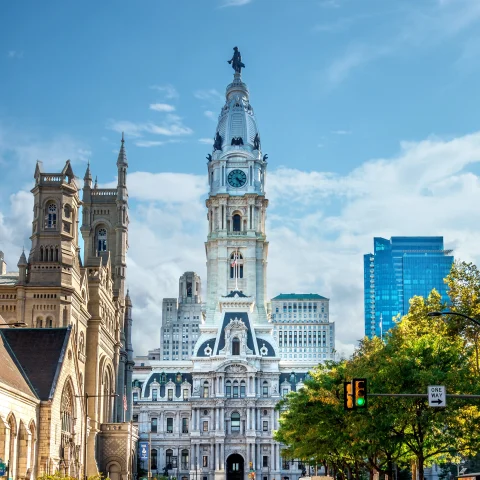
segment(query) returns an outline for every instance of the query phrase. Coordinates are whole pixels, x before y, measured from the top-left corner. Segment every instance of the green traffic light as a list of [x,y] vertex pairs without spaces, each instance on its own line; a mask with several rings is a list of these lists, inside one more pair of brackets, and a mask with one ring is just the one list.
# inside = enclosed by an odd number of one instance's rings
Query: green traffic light
[[358,398],[356,402],[358,406],[363,406],[365,403],[365,399],[363,398]]

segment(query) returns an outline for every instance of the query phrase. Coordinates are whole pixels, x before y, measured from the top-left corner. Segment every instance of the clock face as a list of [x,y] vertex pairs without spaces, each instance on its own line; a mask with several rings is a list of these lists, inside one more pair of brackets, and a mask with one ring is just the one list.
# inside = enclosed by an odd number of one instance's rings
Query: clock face
[[232,187],[237,188],[244,186],[247,180],[246,173],[241,170],[235,169],[236,170],[232,170],[228,175],[228,179],[227,177],[228,182]]

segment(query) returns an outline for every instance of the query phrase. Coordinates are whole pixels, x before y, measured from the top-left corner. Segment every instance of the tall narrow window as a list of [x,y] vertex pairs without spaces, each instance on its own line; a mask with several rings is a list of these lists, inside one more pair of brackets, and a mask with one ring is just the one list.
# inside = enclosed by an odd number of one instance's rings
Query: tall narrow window
[[188,470],[189,468],[188,461],[189,463],[189,458],[188,451],[187,449],[183,449],[181,453],[181,468],[184,470]]
[[67,383],[62,394],[60,414],[61,416],[61,444],[65,452],[72,441],[73,441],[73,436],[74,400],[71,388]]
[[238,278],[243,278],[244,271],[243,269],[244,265],[243,257],[241,253],[237,252],[233,252],[231,256],[230,257],[230,277],[231,279]]
[[107,251],[107,231],[105,228],[101,228],[98,230],[97,239],[97,248],[98,252],[103,252]]
[[158,419],[156,418],[152,418],[151,421],[151,432],[156,433],[157,431],[158,423]]
[[240,355],[240,340],[236,337],[232,339],[232,355]]
[[47,317],[46,322],[46,327],[48,328],[52,328],[53,326],[53,319],[51,317]]
[[204,382],[203,393],[203,398],[208,398],[209,396],[209,385],[207,381]]
[[166,452],[166,468],[169,470],[173,468],[173,450],[169,449],[167,449]]
[[156,470],[157,468],[157,459],[158,459],[157,455],[157,451],[156,449],[152,449],[151,452],[151,468],[152,470]]
[[238,381],[235,380],[233,383],[233,398],[238,398],[239,396],[239,390]]
[[225,393],[226,397],[230,398],[232,394],[231,387],[232,389],[230,380],[227,380],[226,384],[225,385]]
[[246,386],[245,381],[242,381],[240,385],[240,397],[243,398],[245,397],[246,393]]
[[188,418],[184,418],[186,417],[182,418],[182,433],[188,433]]
[[158,390],[156,389],[152,389],[152,401],[157,401],[158,399]]
[[262,394],[263,397],[268,397],[268,382],[264,381],[263,383]]
[[55,229],[57,225],[57,207],[55,203],[52,202],[47,205],[46,226],[46,228]]
[[233,231],[240,232],[241,230],[241,217],[239,214],[235,214],[234,216],[233,214]]
[[240,430],[240,414],[237,412],[233,412],[231,415],[231,429],[232,433],[235,432],[239,432]]
[[173,433],[173,419],[174,418],[171,417],[167,418],[167,433]]

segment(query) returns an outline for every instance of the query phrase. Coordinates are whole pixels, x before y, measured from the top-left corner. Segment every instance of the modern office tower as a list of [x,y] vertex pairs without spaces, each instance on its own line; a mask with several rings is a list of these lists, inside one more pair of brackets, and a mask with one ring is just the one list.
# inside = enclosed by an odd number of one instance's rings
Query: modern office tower
[[449,274],[454,258],[451,254],[452,250],[445,250],[443,237],[439,236],[432,237],[393,237],[389,240],[379,237],[374,237],[374,252],[364,255],[364,295],[365,317],[365,335],[371,338],[375,336],[381,336],[393,326],[395,317],[407,314],[409,309],[409,300],[416,295],[427,297],[434,288],[440,293],[444,302],[448,302],[447,289],[443,279]]
[[149,351],[148,355],[149,359],[156,360],[188,360],[192,355],[194,346],[199,335],[199,326],[201,322],[202,314],[201,291],[201,281],[199,276],[193,272],[186,272],[179,278],[179,295],[178,300],[175,298],[164,298],[162,306],[162,320],[161,329],[160,350]]
[[329,299],[317,294],[281,294],[271,299],[271,319],[274,329],[274,336],[278,344],[280,356],[283,360],[295,363],[299,362],[308,366],[313,366],[326,360],[334,359],[335,345],[335,336],[334,323],[329,323]]

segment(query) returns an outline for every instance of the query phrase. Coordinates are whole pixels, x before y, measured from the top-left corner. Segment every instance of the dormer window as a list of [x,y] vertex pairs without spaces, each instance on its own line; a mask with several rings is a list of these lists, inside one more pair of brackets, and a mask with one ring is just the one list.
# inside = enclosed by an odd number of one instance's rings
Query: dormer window
[[240,355],[240,340],[236,337],[232,339],[232,355]]

